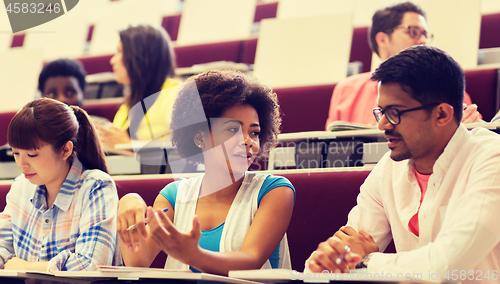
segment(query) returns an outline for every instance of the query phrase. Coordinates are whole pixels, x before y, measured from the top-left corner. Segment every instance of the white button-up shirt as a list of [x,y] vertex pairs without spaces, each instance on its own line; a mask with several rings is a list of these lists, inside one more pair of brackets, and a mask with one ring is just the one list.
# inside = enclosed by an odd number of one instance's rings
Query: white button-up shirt
[[397,275],[421,276],[423,280],[454,280],[463,281],[499,283],[500,276],[500,135],[479,127],[469,132],[464,126],[460,125],[443,152],[433,166],[433,174],[429,177],[428,187],[419,211],[419,238],[409,230],[408,224],[411,217],[418,212],[421,193],[414,171],[414,167],[409,160],[394,162],[387,153],[372,171],[362,186],[357,200],[358,205],[351,210],[347,224],[357,229],[363,229],[372,236],[382,252],[393,237],[398,254],[374,253],[368,263],[368,273],[390,273],[394,281]]

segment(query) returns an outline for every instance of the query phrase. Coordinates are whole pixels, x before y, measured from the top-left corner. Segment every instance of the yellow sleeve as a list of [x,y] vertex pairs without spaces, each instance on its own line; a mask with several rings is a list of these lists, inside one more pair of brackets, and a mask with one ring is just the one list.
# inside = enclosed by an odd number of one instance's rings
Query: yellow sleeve
[[127,106],[124,104],[122,104],[115,115],[114,119],[113,120],[113,126],[120,129],[125,130],[127,130],[129,127],[128,114],[129,110]]
[[172,79],[167,79],[160,94],[152,106],[148,109],[147,114],[141,122],[140,126],[135,136],[140,140],[153,140],[162,136],[169,137],[170,135],[170,130],[169,126],[171,119],[172,108],[176,98],[179,87],[179,81]]

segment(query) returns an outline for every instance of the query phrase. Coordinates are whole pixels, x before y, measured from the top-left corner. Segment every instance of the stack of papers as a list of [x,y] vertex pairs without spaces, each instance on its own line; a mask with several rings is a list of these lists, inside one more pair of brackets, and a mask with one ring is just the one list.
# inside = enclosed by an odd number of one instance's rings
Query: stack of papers
[[327,131],[339,131],[350,130],[371,129],[378,129],[378,126],[374,125],[368,125],[344,121],[332,121],[327,127]]
[[56,277],[62,277],[74,279],[87,280],[113,279],[122,280],[129,280],[131,281],[143,279],[171,279],[194,280],[201,280],[231,283],[256,283],[243,280],[205,273],[194,273],[190,270],[177,270],[167,269],[147,268],[135,267],[113,266],[99,266],[97,271],[80,271],[76,272],[70,271],[59,271],[52,274]]

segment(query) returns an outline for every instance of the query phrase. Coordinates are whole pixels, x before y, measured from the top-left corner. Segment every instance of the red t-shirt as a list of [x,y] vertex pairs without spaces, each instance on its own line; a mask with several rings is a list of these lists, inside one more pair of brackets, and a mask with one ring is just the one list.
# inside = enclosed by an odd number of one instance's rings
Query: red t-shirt
[[410,220],[408,225],[411,232],[415,234],[417,236],[419,236],[419,230],[418,215],[420,207],[421,204],[427,189],[428,181],[430,177],[430,175],[425,175],[418,173],[415,169],[415,174],[419,185],[421,190],[421,195],[419,208],[417,212]]

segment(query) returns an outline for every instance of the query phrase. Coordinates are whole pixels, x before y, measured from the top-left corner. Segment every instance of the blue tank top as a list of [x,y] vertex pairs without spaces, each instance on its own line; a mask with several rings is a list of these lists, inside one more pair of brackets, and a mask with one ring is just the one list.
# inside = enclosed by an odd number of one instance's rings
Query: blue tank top
[[[216,252],[220,252],[220,242],[224,226],[224,222],[212,230],[202,230],[199,244],[201,248]],[[295,189],[288,179],[278,176],[269,175],[265,180],[258,194],[258,207],[262,198],[270,191],[275,188],[283,186],[290,187],[295,193]],[[170,202],[175,212],[175,203],[180,180],[168,184],[159,192]],[[269,259],[272,268],[277,268],[279,261],[279,244]],[[201,272],[196,269],[190,266],[190,269],[194,272]]]

